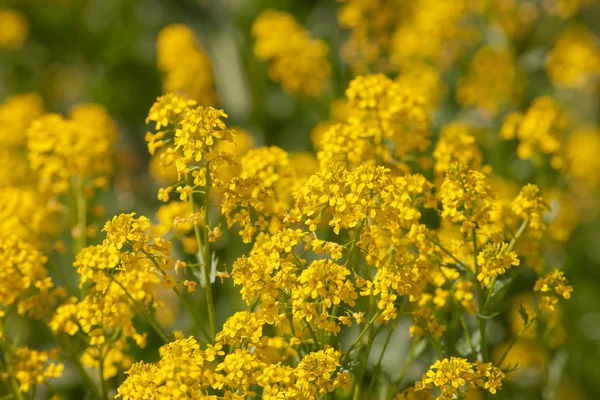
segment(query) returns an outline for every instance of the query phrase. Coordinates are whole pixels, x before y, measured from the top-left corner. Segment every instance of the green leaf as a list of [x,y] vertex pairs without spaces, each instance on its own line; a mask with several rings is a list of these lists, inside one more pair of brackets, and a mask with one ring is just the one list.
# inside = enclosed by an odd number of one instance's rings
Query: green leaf
[[476,313],[475,316],[479,319],[484,319],[489,320],[499,315],[499,312],[493,312],[495,313],[488,314],[484,314]]
[[521,303],[519,306],[519,310],[518,310],[521,317],[526,325],[529,321],[529,315]]

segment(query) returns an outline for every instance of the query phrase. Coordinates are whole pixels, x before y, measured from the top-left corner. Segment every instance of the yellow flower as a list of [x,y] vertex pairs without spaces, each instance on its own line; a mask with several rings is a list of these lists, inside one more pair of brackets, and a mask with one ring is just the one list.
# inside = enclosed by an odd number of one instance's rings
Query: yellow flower
[[44,104],[42,98],[37,94],[25,94],[9,97],[0,104],[0,143],[3,147],[14,148],[20,147],[26,140],[26,131],[32,121],[44,114]]
[[466,386],[483,388],[494,394],[501,388],[502,382],[505,377],[504,373],[498,368],[489,363],[483,363],[479,361],[472,363],[463,358],[451,357],[436,361],[423,376],[421,381],[416,384],[416,390],[420,390],[435,387],[439,387],[441,391],[441,395],[435,399],[440,400],[449,400],[464,394]]
[[10,9],[0,9],[0,48],[17,49],[22,47],[27,38],[29,29],[29,25],[25,16],[20,12]]
[[30,388],[43,383],[52,378],[61,377],[64,368],[63,364],[48,362],[52,353],[42,351],[38,351],[25,347],[19,347],[14,350],[13,357],[11,364],[12,369],[19,383],[19,390],[24,393],[28,392]]
[[485,177],[482,173],[473,170],[469,170],[465,165],[458,162],[455,162],[449,165],[446,175],[441,187],[440,193],[443,210],[441,214],[442,218],[461,223],[461,231],[470,233],[473,228],[483,225],[488,222],[490,217],[489,213],[492,208],[490,201],[490,189],[486,182]]
[[301,360],[296,369],[297,381],[298,386],[302,387],[305,393],[313,396],[317,394],[321,395],[332,392],[338,387],[342,387],[345,391],[349,389],[349,382],[348,372],[339,372],[335,373],[340,365],[339,361],[341,357],[341,353],[330,347],[326,349],[313,352],[308,354]]
[[557,86],[562,86],[589,90],[587,83],[595,76],[600,75],[600,52],[596,46],[597,37],[584,26],[580,25],[576,25],[567,28],[560,34],[546,60],[546,67],[551,80]]
[[513,201],[511,205],[512,211],[519,217],[523,219],[528,218],[530,227],[535,230],[544,230],[545,226],[543,219],[544,213],[550,210],[550,207],[539,194],[539,189],[536,185],[528,184],[522,188],[522,189],[518,196]]
[[549,97],[539,97],[534,100],[530,106],[524,113],[520,112],[514,112],[507,115],[504,120],[501,130],[501,137],[508,140],[515,139],[519,139],[519,144],[517,150],[517,155],[522,159],[532,159],[537,153],[551,154],[555,153],[560,149],[562,137],[564,136],[567,123],[566,115],[562,109],[554,100]]
[[561,296],[565,299],[569,299],[573,290],[572,286],[568,285],[568,281],[565,277],[563,272],[555,269],[536,281],[534,288],[534,291],[538,291],[543,294],[540,306],[540,310],[553,312],[556,308],[555,305]]
[[453,122],[443,127],[441,131],[439,140],[437,141],[433,156],[436,161],[434,169],[437,175],[444,175],[452,162],[459,162],[465,165],[470,169],[479,170],[482,166],[483,157],[475,138],[473,128],[466,124],[461,122]]
[[303,26],[297,23],[291,15],[282,11],[266,10],[261,13],[254,22],[252,28],[252,34],[256,40],[254,51],[257,58],[261,60],[270,60],[269,75],[272,80],[280,83],[286,91],[306,96],[318,96],[323,94],[329,82],[331,68],[327,59],[328,48],[324,41],[311,38]]
[[514,58],[509,50],[499,50],[489,47],[484,47],[476,53],[470,66],[468,74],[458,81],[457,99],[460,104],[467,106],[477,106],[495,116],[500,106],[514,102],[517,98],[520,85],[518,84]]
[[245,311],[241,311],[234,314],[225,321],[222,331],[217,334],[216,338],[216,342],[225,345],[230,345],[249,346],[258,345],[263,335],[263,325],[267,322],[257,314]]
[[227,128],[221,118],[227,118],[227,114],[222,111],[209,107],[200,106],[188,111],[180,122],[176,131],[174,140],[175,146],[174,151],[181,151],[184,155],[177,159],[175,164],[179,173],[187,173],[192,163],[203,160],[210,161],[221,154],[215,151],[215,143],[222,141],[233,141],[233,131]]
[[397,316],[395,305],[398,296],[408,296],[409,301],[414,301],[418,299],[425,286],[426,282],[425,276],[427,271],[426,266],[419,262],[418,257],[412,253],[408,253],[379,267],[372,283],[367,281],[368,292],[364,291],[361,294],[379,295],[380,299],[377,305],[379,309],[383,311],[381,316],[384,320],[395,319]]
[[310,324],[311,320],[319,329],[325,329],[337,334],[341,329],[333,320],[329,320],[329,310],[335,305],[343,303],[353,307],[358,296],[353,284],[347,277],[352,273],[345,267],[335,263],[331,260],[315,260],[299,275],[297,284],[293,287],[291,295],[292,299],[292,310],[296,319],[306,319]]
[[[159,97],[151,107],[145,123],[156,122],[155,129],[157,130],[175,125],[179,122],[180,117],[197,105],[196,101],[186,99],[173,93],[168,93]],[[149,153],[153,154],[153,150]]]
[[157,63],[160,70],[164,72],[163,81],[163,92],[172,92],[184,95],[191,99],[196,100],[199,104],[207,106],[216,105],[217,97],[214,87],[214,82],[211,59],[199,42],[193,31],[184,24],[170,24],[162,29],[158,36],[156,45],[157,49]]
[[479,268],[479,272],[477,276],[478,280],[486,285],[489,284],[491,279],[503,274],[512,266],[518,266],[520,263],[515,252],[508,252],[508,243],[488,243],[477,256],[477,261]]
[[48,114],[34,121],[27,131],[27,144],[31,168],[39,174],[39,189],[55,194],[61,194],[68,191],[75,181],[81,180],[81,185],[89,185],[94,186],[94,182],[100,182],[97,178],[106,178],[112,171],[111,152],[115,138],[114,123],[110,122],[110,126],[105,122],[111,119],[99,105],[92,108],[83,109],[73,108],[73,117],[70,121],[58,114]]

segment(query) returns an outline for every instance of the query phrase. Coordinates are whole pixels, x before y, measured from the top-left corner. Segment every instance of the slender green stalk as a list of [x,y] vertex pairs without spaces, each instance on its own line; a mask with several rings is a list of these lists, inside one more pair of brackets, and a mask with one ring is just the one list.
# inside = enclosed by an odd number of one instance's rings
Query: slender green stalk
[[486,294],[480,282],[478,281],[477,276],[479,273],[479,267],[477,261],[478,250],[477,243],[477,233],[475,227],[472,231],[473,249],[473,260],[475,273],[474,282],[477,288],[478,300],[479,314],[482,315],[478,317],[479,323],[479,327],[481,339],[480,340],[480,351],[483,362],[489,362],[489,357],[487,339],[487,319],[482,317],[485,313]]
[[316,335],[309,322],[305,321],[305,324],[314,342],[317,349],[321,347],[321,348],[324,347],[320,344],[318,339]]
[[191,305],[176,287],[173,287],[172,289],[186,310],[190,313],[192,317],[201,330],[203,334],[210,343],[215,336],[211,336],[202,323],[200,319],[196,314],[193,309]]
[[[374,388],[375,384],[377,381],[381,372],[382,365],[382,361],[393,334],[402,315],[402,310],[398,317],[397,317],[392,326],[391,329],[388,329],[388,333],[377,362],[373,369],[374,373],[367,392],[366,398],[370,398],[371,393]],[[402,308],[404,308],[405,301],[403,301]]]
[[77,211],[77,226],[80,234],[77,240],[77,245],[76,249],[78,253],[80,251],[87,246],[87,242],[86,228],[87,226],[87,206],[83,188],[83,181],[82,177],[76,177],[75,180],[76,191]]
[[[212,292],[212,286],[210,276],[211,257],[210,252],[209,238],[210,224],[210,167],[208,162],[206,165],[206,181],[204,199],[204,235],[202,240],[199,226],[194,223],[194,232],[198,247],[198,249],[203,249],[202,260],[197,252],[198,263],[202,264],[204,279],[204,288],[207,305],[211,338],[215,337],[216,333],[215,310]],[[193,195],[189,195],[189,201],[192,209],[192,213],[196,213],[196,204]],[[187,178],[188,185],[192,185],[191,178],[188,174]]]
[[155,320],[148,315],[145,311],[143,306],[137,302],[120,282],[115,279],[112,275],[105,271],[107,275],[114,282],[124,291],[127,296],[137,309],[138,312],[143,315],[147,322],[153,329],[161,339],[164,343],[168,343],[169,341],[160,328]]
[[478,353],[477,352],[472,342],[470,333],[469,332],[465,319],[463,315],[461,315],[460,320],[461,320],[461,324],[465,333],[466,338],[469,345],[473,354],[475,355]]
[[509,353],[512,348],[530,326],[536,321],[537,317],[537,315],[536,315],[527,322],[523,327],[517,336],[515,336],[503,354],[498,363],[498,368],[501,368],[501,366],[503,362]]
[[428,240],[438,247],[445,253],[448,255],[456,262],[464,268],[468,270],[469,269],[465,263],[461,261],[457,258],[449,251],[438,242],[435,240],[426,236],[427,240]]
[[84,384],[89,391],[92,397],[98,400],[102,400],[102,396],[100,392],[93,381],[89,376],[85,370],[79,358],[74,350],[70,345],[68,340],[64,341],[59,341],[59,338],[57,336],[57,340],[62,348],[67,351],[69,357],[78,370],[81,378]]
[[0,346],[4,355],[6,372],[8,376],[8,382],[15,399],[18,400],[24,400],[24,397],[19,389],[19,385],[13,370],[12,369],[12,353],[10,348],[6,339],[6,332],[3,321],[0,321],[0,327],[1,333],[0,342]]
[[517,232],[514,236],[509,244],[507,251],[510,252],[514,247],[519,239],[526,229],[529,223],[529,219],[530,218],[526,217],[519,228]]
[[102,396],[103,400],[108,400],[108,389],[106,380],[104,378],[104,363],[106,355],[111,347],[107,346],[106,354],[102,354],[102,349],[100,349],[100,355],[99,366],[99,376],[101,384]]
[[[185,298],[177,288],[174,285],[172,289],[184,307],[192,317],[198,326],[209,342],[212,341],[212,337],[206,330],[204,325],[194,311],[191,305]],[[166,272],[161,269],[159,264],[151,254],[144,252],[144,253],[151,261],[162,275],[167,276]],[[123,290],[127,291],[123,287]]]
[[340,362],[342,364],[349,356],[354,349],[362,339],[363,337],[379,316],[381,312],[377,312],[371,319],[363,329],[355,340],[351,345],[349,349],[344,353]]
[[393,382],[387,397],[388,400],[392,398],[396,391],[396,389],[402,382],[407,373],[409,368],[413,361],[415,356],[414,353],[416,347],[420,341],[420,338],[416,337],[413,341],[409,349],[408,355],[398,376]]

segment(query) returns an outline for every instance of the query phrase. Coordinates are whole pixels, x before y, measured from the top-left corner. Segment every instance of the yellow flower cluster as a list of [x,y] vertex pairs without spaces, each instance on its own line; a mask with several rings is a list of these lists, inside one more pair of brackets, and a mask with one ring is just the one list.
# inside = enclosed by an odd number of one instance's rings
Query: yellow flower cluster
[[566,145],[565,156],[569,172],[574,181],[575,190],[581,192],[586,192],[590,193],[600,186],[600,177],[596,172],[600,166],[600,158],[596,156],[600,151],[600,130],[589,128],[585,128],[573,132],[569,137]]
[[561,296],[565,299],[569,299],[573,290],[572,286],[568,285],[568,281],[565,277],[563,272],[555,269],[536,281],[534,288],[534,291],[538,291],[542,293],[542,298],[540,306],[540,310],[552,312],[556,310],[556,305]]
[[513,266],[518,266],[520,263],[515,252],[509,251],[509,245],[506,243],[488,243],[477,256],[477,261],[480,269],[478,274],[477,279],[486,285],[489,284],[491,279],[495,279],[496,277],[505,273],[507,269]]
[[469,73],[458,82],[457,97],[458,102],[466,106],[476,106],[492,114],[496,114],[500,106],[514,102],[518,94],[515,91],[521,87],[517,83],[517,75],[512,54],[507,50],[499,50],[489,47],[485,47],[477,52],[470,66]]
[[446,172],[446,176],[440,188],[440,194],[443,210],[441,216],[453,222],[461,222],[461,232],[469,232],[476,227],[484,225],[490,218],[489,213],[492,206],[489,200],[490,196],[490,189],[486,182],[485,177],[482,173],[474,170],[469,170],[465,165],[458,162],[451,163]]
[[543,221],[544,212],[551,209],[550,207],[539,194],[540,190],[536,185],[530,184],[524,186],[517,197],[513,201],[511,205],[512,211],[519,217],[523,219],[527,218],[532,229],[537,230],[541,230],[545,229],[545,225]]
[[157,39],[157,61],[159,69],[163,72],[163,92],[168,93],[173,92],[197,101],[200,105],[211,106],[217,104],[217,97],[214,87],[214,82],[211,59],[202,47],[193,31],[188,26],[181,24],[172,24],[163,28],[160,32]]
[[342,304],[346,304],[351,307],[355,305],[355,300],[359,297],[352,282],[348,277],[351,273],[347,268],[330,260],[318,260],[312,262],[306,269],[302,271],[291,293],[292,309],[294,317],[314,323],[318,329],[323,329],[335,333],[339,332],[340,328],[335,321],[330,319],[331,308]]
[[269,75],[272,80],[280,83],[286,91],[306,96],[319,96],[323,94],[329,85],[330,74],[331,68],[327,59],[328,48],[324,41],[311,38],[305,28],[296,21],[293,16],[281,11],[267,10],[262,12],[254,22],[252,28],[252,34],[256,41],[254,48],[254,53],[259,60],[270,60]]
[[434,0],[420,0],[403,6],[407,7],[404,16],[393,33],[390,44],[390,61],[396,65],[404,65],[416,62],[425,62],[444,67],[449,66],[456,56],[457,48],[460,43],[468,39],[468,29],[463,23],[468,14],[468,2],[464,0],[455,1],[451,3]]
[[[73,265],[77,270],[81,280],[80,287],[85,289],[85,296],[79,300],[73,297],[57,308],[56,313],[49,324],[54,333],[64,332],[71,336],[77,334],[80,330],[90,338],[91,349],[86,353],[85,364],[95,366],[101,362],[108,364],[104,372],[112,378],[119,370],[113,364],[128,365],[131,359],[123,354],[125,338],[133,338],[139,346],[145,347],[145,334],[138,333],[133,323],[133,317],[138,313],[148,313],[161,304],[156,295],[157,286],[161,281],[161,277],[168,281],[167,272],[173,267],[174,261],[170,256],[171,243],[155,237],[151,234],[152,228],[149,220],[144,217],[135,218],[133,214],[122,214],[107,222],[103,230],[106,234],[106,238],[101,245],[85,247],[77,256]],[[110,354],[112,358],[107,358],[106,354]]]
[[443,176],[452,162],[459,162],[473,170],[480,170],[482,167],[482,156],[481,151],[476,142],[475,130],[465,123],[459,122],[453,122],[443,127],[440,133],[440,137],[433,152],[433,156],[436,162],[434,168],[435,171],[438,176]]
[[359,74],[366,73],[373,67],[378,71],[384,72],[386,68],[384,56],[388,48],[392,32],[399,19],[400,10],[404,8],[401,1],[363,0],[340,0],[344,4],[339,7],[337,16],[340,26],[350,31],[350,36],[342,48],[341,53],[345,61],[352,66],[355,73]]
[[367,282],[367,288],[371,290],[361,292],[361,294],[368,294],[380,297],[377,307],[382,310],[381,316],[384,320],[397,319],[396,301],[399,296],[408,296],[410,301],[414,301],[418,299],[426,284],[427,267],[417,260],[417,258],[414,254],[408,253],[396,261],[392,261],[379,267],[375,276],[372,282]]
[[[501,131],[501,138],[509,140],[518,139],[519,143],[517,150],[517,155],[522,159],[532,159],[538,154],[555,154],[560,148],[562,139],[565,134],[567,122],[566,115],[559,105],[551,97],[540,97],[535,99],[526,112],[514,112],[507,115],[504,120]],[[553,160],[553,165],[559,165],[560,160],[556,156]]]
[[64,289],[55,287],[44,265],[48,259],[34,246],[23,239],[7,232],[0,231],[0,304],[4,307],[15,306],[20,315],[30,315],[37,318],[47,317],[51,312],[55,300],[66,295]]
[[0,9],[0,48],[17,49],[22,47],[28,36],[29,26],[26,17],[21,13],[12,9]]
[[33,121],[27,132],[27,144],[31,169],[38,173],[40,190],[56,194],[66,193],[70,188],[81,187],[85,185],[93,187],[105,187],[108,183],[107,179],[112,170],[111,153],[114,144],[116,133],[115,126],[103,107],[96,105],[81,105],[74,107],[71,111],[71,118],[67,119],[60,114],[47,114]]
[[450,400],[457,396],[461,397],[465,392],[465,387],[480,388],[487,390],[494,395],[501,388],[505,375],[501,370],[490,363],[483,363],[479,361],[473,363],[463,358],[451,357],[436,361],[423,376],[421,381],[416,384],[417,391],[422,389],[436,387],[440,388],[441,394],[435,400]]
[[551,51],[547,56],[546,65],[549,77],[556,86],[561,86],[584,89],[585,90],[590,79],[600,74],[600,52],[597,45],[597,37],[585,27],[581,26],[575,26],[567,28],[563,31],[556,41]]
[[14,350],[12,357],[11,367],[19,383],[19,390],[23,392],[28,392],[30,388],[43,383],[50,379],[54,378],[61,377],[64,368],[63,364],[59,363],[47,362],[52,358],[56,358],[56,352],[37,351],[26,347],[19,347]]
[[[459,399],[478,391],[496,394],[503,386],[511,348],[522,349],[519,338],[530,341],[547,326],[556,335],[547,344],[553,349],[566,339],[558,300],[570,298],[573,289],[558,269],[544,275],[550,255],[561,252],[588,208],[595,211],[600,134],[596,128],[579,125],[561,91],[553,93],[560,102],[523,84],[544,51],[531,53],[528,38],[545,6],[561,10],[579,9],[581,1],[555,0],[541,5],[520,1],[339,0],[337,18],[347,35],[339,39],[324,31],[331,43],[344,45],[332,58],[325,40],[316,39],[289,13],[271,10],[261,11],[250,29],[256,58],[268,62],[268,75],[289,94],[309,97],[292,104],[302,120],[329,112],[329,117],[313,129],[314,152],[291,153],[271,143],[286,143],[283,137],[254,138],[251,132],[226,125],[227,113],[219,108],[210,59],[192,29],[182,24],[168,25],[157,36],[157,55],[165,92],[152,105],[145,121],[152,126],[145,138],[161,205],[152,219],[130,212],[109,217],[102,230],[96,223],[106,212],[95,204],[95,188],[107,186],[112,172],[117,126],[102,106],[82,103],[65,115],[47,112],[39,95],[14,96],[0,104],[0,181],[0,370],[14,399],[61,374],[62,364],[48,362],[54,355],[70,359],[92,398],[151,399],[301,399],[338,398]],[[586,88],[598,72],[598,52],[591,32],[568,28],[560,34],[546,58],[546,71],[555,87]],[[12,344],[14,315],[46,323],[60,351],[48,353]],[[411,343],[400,375],[395,379],[383,367],[399,336]],[[422,354],[435,357],[419,383],[405,381],[407,370],[423,367]],[[518,284],[523,267],[540,276],[533,288]],[[61,274],[68,252],[73,254],[72,273]],[[509,308],[505,321],[501,303],[521,304],[528,307]],[[507,341],[491,331],[506,323]],[[332,65],[348,64],[331,81]],[[521,93],[534,100],[523,111]],[[249,121],[232,107],[232,118]],[[252,116],[252,127],[263,128]],[[537,184],[516,185],[529,179]],[[117,209],[129,206],[118,200]]]

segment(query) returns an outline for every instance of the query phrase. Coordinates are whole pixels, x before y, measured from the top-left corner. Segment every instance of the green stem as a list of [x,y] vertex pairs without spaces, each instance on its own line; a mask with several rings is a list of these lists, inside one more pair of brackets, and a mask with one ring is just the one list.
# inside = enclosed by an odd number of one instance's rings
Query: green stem
[[87,222],[87,215],[86,200],[84,195],[83,186],[83,181],[82,177],[75,178],[76,184],[77,215],[77,224],[79,231],[80,235],[77,241],[77,253],[87,246],[87,236],[86,232]]
[[[209,216],[210,218],[210,167],[208,162],[206,165],[206,181],[204,199],[204,244],[202,242],[199,225],[194,224],[194,229],[195,237],[197,242],[198,248],[203,250],[203,258],[201,261],[199,253],[196,254],[199,263],[203,264],[204,284],[204,288],[207,305],[211,338],[214,338],[216,334],[215,309],[213,299],[210,272],[211,263],[209,239],[210,223]],[[189,197],[192,213],[196,213],[196,204],[192,195]],[[186,178],[189,185],[193,184],[189,175]]]
[[[205,329],[204,325],[194,311],[191,305],[185,298],[177,288],[174,285],[172,289],[184,307],[192,317],[202,332],[209,342],[211,342],[212,338],[210,334]],[[163,277],[167,275],[167,273],[161,269],[159,263],[155,260],[154,256],[146,252],[144,253],[151,261]]]
[[475,275],[474,278],[474,283],[477,289],[478,299],[479,314],[482,314],[478,317],[479,323],[479,327],[481,339],[480,340],[480,351],[483,362],[489,362],[489,357],[487,339],[487,319],[482,317],[485,313],[486,294],[481,284],[478,280],[477,276],[479,273],[479,269],[477,261],[478,250],[477,241],[477,233],[474,227],[472,231],[473,249],[473,259]]
[[[66,350],[69,357],[78,370],[83,381],[93,398],[100,400],[102,400],[102,396],[100,392],[93,381],[86,372],[79,358],[73,348],[68,344],[68,340],[64,341],[60,341],[59,344],[62,348]],[[58,336],[57,339],[58,342]]]
[[389,399],[391,399],[395,393],[396,389],[402,382],[407,373],[410,366],[415,357],[414,352],[420,340],[419,336],[413,340],[409,350],[408,355],[398,376],[393,382],[387,397]]
[[471,349],[473,355],[474,355],[478,354],[472,342],[470,334],[465,320],[464,315],[461,315],[460,320],[461,320],[461,324],[465,333],[466,338],[469,345]]
[[379,316],[381,312],[377,312],[371,319],[363,329],[355,340],[350,347],[344,354],[341,359],[340,364],[344,364],[343,363],[349,356],[354,349],[362,339],[371,326],[376,320]]
[[315,344],[316,348],[317,349],[321,347],[322,348],[321,344],[320,344],[318,339],[316,335],[309,322],[305,320],[305,324]]
[[161,339],[164,343],[168,343],[169,341],[160,328],[155,320],[152,318],[145,312],[144,307],[135,300],[125,287],[110,274],[105,270],[107,276],[109,276],[111,280],[117,284],[125,293],[127,297],[131,300],[134,305],[139,313],[143,315],[147,322],[153,329]]
[[107,383],[104,378],[104,362],[106,355],[107,355],[110,348],[111,347],[107,346],[106,354],[102,355],[102,350],[100,347],[99,352],[100,350],[99,368],[99,376],[101,384],[102,396],[103,400],[108,400],[108,390]]
[[[402,314],[402,310],[401,312],[393,323],[392,327],[388,330],[388,334],[385,341],[378,359],[377,364],[373,367],[374,373],[372,379],[367,392],[366,398],[370,398],[371,393],[374,388],[376,382],[381,372],[382,365],[382,361],[386,351],[391,339],[392,335],[395,330],[400,319]],[[403,310],[406,300],[404,300],[402,306]]]
[[513,338],[513,339],[503,354],[499,361],[497,365],[498,369],[499,367],[500,369],[503,362],[509,353],[512,348],[530,326],[536,321],[537,317],[537,314],[536,316],[529,320],[523,327],[517,336]]
[[445,253],[448,255],[456,262],[464,268],[468,270],[469,270],[468,266],[457,258],[437,241],[428,237],[429,236],[425,236],[428,240],[438,247]]
[[519,228],[517,232],[514,236],[509,244],[507,251],[509,252],[512,251],[518,240],[526,229],[528,225],[529,221],[529,217],[526,217]]
[[19,384],[14,373],[12,369],[12,355],[11,350],[7,341],[6,331],[4,325],[3,321],[0,321],[1,336],[0,339],[0,346],[4,355],[6,371],[8,375],[8,382],[10,386],[13,393],[15,399],[20,400],[25,400],[19,388]]

